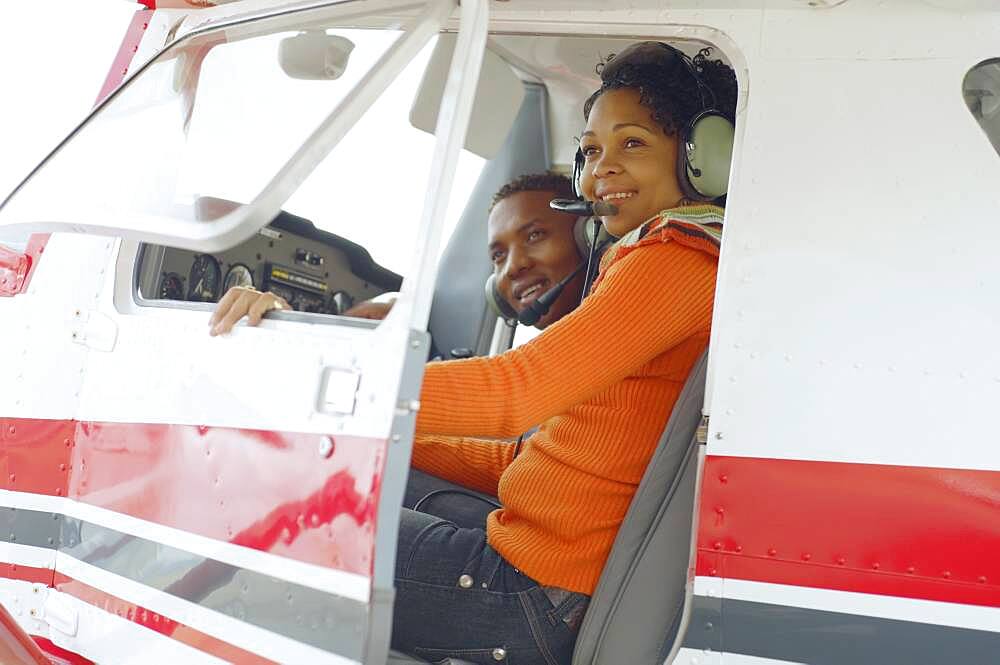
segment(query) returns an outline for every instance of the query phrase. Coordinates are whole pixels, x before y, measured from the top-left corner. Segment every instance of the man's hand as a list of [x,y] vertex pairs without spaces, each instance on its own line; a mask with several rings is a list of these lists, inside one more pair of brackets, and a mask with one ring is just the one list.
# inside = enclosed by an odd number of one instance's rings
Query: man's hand
[[288,310],[292,309],[285,299],[272,293],[264,293],[248,287],[233,287],[220,300],[209,321],[210,335],[214,336],[230,332],[235,324],[246,315],[248,325],[257,326],[267,312],[273,310]]
[[395,298],[386,302],[381,302],[365,301],[357,304],[346,311],[341,315],[345,316],[375,320],[381,320],[386,317],[394,304]]

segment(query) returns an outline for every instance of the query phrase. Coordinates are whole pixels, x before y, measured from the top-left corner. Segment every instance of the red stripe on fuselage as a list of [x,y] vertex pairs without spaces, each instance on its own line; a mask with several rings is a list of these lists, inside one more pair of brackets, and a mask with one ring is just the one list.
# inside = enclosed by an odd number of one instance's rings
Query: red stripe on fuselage
[[50,661],[50,665],[94,665],[93,661],[73,652],[58,646],[48,639],[40,636],[32,635],[32,638]]
[[701,575],[987,606],[1000,605],[1000,472],[877,465],[709,456],[705,465],[700,510],[697,574]]
[[384,460],[384,441],[354,437],[173,425],[130,424],[0,418],[0,488],[65,497],[174,528],[306,562],[367,576],[371,575],[378,487]]
[[[273,661],[201,632],[187,625],[178,622],[71,578],[61,573],[55,573],[55,590],[72,596],[104,611],[176,640],[186,645],[230,662],[253,665],[269,664]],[[36,582],[47,576],[50,581],[54,578],[51,570],[17,565],[13,571],[5,571],[5,575],[13,579]],[[143,645],[135,644],[136,650],[141,651]]]

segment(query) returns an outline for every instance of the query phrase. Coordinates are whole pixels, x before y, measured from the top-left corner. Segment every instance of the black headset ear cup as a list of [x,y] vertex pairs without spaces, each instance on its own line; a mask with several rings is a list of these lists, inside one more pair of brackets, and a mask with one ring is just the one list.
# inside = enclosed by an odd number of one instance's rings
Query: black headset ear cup
[[503,297],[497,288],[495,275],[491,274],[485,282],[485,295],[487,303],[493,312],[498,316],[502,318],[509,324],[516,324],[518,314]]

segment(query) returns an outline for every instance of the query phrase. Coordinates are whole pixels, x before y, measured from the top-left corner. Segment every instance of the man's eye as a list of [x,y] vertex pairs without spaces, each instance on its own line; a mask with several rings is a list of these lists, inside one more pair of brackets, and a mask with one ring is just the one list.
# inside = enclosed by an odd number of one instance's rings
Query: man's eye
[[503,259],[504,253],[498,250],[491,253],[490,258],[493,263],[497,263]]
[[535,230],[530,232],[528,237],[529,243],[540,239],[544,236],[544,232],[539,230]]

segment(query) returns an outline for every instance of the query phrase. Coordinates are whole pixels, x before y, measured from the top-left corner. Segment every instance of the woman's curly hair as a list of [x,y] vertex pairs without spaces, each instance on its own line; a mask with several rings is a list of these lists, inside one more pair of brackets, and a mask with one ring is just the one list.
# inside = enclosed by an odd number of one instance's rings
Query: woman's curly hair
[[[662,57],[642,57],[615,63],[616,67],[609,67],[616,57],[612,54],[597,66],[597,73],[602,77],[602,85],[584,103],[584,120],[588,119],[594,103],[604,93],[610,90],[628,88],[638,91],[640,104],[649,109],[655,122],[660,125],[667,135],[673,136],[701,111],[711,107],[733,120],[735,114],[737,95],[736,77],[732,68],[720,60],[709,58],[712,48],[703,48],[690,61],[690,66],[672,53],[672,49],[664,48]],[[697,79],[692,73],[692,68],[697,74]]]

